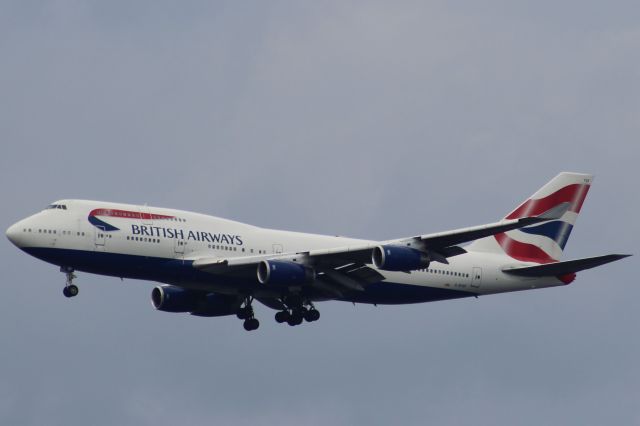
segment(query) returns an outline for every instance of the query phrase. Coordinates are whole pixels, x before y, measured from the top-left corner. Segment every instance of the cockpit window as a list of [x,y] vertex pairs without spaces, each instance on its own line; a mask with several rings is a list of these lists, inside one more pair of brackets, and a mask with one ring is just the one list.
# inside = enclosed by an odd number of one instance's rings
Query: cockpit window
[[62,204],[52,204],[48,206],[47,209],[58,209],[67,210],[67,206]]

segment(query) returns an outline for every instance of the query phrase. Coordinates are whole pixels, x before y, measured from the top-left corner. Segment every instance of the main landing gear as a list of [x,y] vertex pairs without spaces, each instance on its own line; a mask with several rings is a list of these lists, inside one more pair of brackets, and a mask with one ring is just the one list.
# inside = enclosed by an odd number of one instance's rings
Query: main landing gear
[[252,304],[253,298],[249,295],[244,302],[244,306],[239,309],[237,313],[238,318],[244,321],[243,325],[245,330],[250,331],[255,330],[259,328],[259,321],[255,318],[253,309]]
[[281,323],[285,322],[291,326],[300,325],[303,321],[310,322],[317,321],[320,317],[320,313],[309,300],[291,308],[277,312],[275,315],[276,322]]
[[[290,297],[282,300],[285,307],[283,310],[276,312],[275,317],[276,322],[281,323],[286,323],[292,326],[301,325],[303,321],[310,322],[316,322],[320,317],[320,313],[315,307],[311,301],[304,301],[299,297]],[[246,296],[236,314],[239,319],[244,320],[243,327],[248,331],[258,330],[260,322],[255,317],[252,305],[253,300],[253,296]]]
[[66,274],[66,284],[63,290],[64,296],[68,298],[74,297],[78,295],[79,291],[78,287],[72,282],[76,277],[72,268],[66,267],[60,267],[60,271]]

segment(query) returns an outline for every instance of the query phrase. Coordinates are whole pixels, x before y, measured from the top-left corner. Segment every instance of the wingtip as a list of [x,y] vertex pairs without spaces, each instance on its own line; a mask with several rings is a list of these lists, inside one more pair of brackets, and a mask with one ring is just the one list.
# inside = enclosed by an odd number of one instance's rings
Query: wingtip
[[607,256],[606,256],[609,260],[610,258],[609,262],[612,262],[620,260],[633,256],[632,254],[611,254]]

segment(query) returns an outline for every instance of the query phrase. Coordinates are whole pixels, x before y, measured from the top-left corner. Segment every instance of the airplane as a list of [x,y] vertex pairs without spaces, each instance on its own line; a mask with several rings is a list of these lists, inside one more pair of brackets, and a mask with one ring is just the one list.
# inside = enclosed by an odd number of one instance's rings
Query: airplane
[[259,322],[254,313],[253,302],[257,301],[275,310],[275,321],[294,326],[319,320],[320,314],[314,303],[331,300],[371,304],[404,304],[428,302],[566,285],[574,281],[577,272],[622,259],[630,255],[614,254],[564,261],[560,260],[566,244],[593,180],[593,175],[562,172],[498,222],[449,231],[384,241],[376,241],[267,229],[208,215],[166,208],[73,199],[56,201],[43,210],[12,225],[6,232],[8,239],[21,250],[41,260],[58,266],[66,277],[63,296],[74,297],[80,292],[74,281],[77,271],[130,279],[148,280],[161,283],[151,291],[151,301],[156,310],[207,317],[237,315],[247,331],[258,329]]

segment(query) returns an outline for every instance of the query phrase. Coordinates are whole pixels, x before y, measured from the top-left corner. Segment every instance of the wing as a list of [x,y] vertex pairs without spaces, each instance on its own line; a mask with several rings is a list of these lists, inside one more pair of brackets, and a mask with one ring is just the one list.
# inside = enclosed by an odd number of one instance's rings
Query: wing
[[354,290],[363,290],[366,285],[379,281],[384,278],[377,270],[369,266],[372,262],[372,250],[380,246],[410,247],[424,254],[434,261],[448,263],[446,259],[466,252],[459,244],[561,217],[569,207],[569,203],[563,203],[538,216],[515,219],[439,233],[415,236],[407,238],[349,246],[307,251],[303,252],[227,258],[211,257],[202,257],[193,260],[192,267],[214,274],[238,276],[255,279],[257,265],[264,261],[279,261],[296,263],[313,268],[318,275],[313,285],[324,288],[328,292],[337,295],[343,291]]

